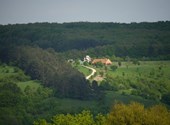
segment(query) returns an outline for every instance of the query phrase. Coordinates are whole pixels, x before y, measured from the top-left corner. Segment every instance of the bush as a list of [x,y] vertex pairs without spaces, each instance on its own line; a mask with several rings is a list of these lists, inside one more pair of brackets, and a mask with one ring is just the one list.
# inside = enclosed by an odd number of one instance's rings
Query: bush
[[118,67],[115,65],[113,65],[110,67],[112,71],[115,71]]
[[133,59],[135,60],[132,60],[132,63],[136,65],[140,65],[140,63],[137,59]]
[[163,95],[161,100],[162,102],[167,104],[170,105],[170,93],[165,94]]
[[122,64],[121,63],[121,61],[118,61],[119,68]]
[[113,87],[106,81],[102,81],[99,87],[100,87],[101,90],[113,90]]
[[102,68],[104,65],[100,62],[98,62],[94,65],[98,68]]

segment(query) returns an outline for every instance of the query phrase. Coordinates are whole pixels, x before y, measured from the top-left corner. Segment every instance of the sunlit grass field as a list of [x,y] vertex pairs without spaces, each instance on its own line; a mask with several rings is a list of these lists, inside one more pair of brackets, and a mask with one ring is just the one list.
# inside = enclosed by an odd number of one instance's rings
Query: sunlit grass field
[[32,79],[28,76],[26,76],[22,70],[18,68],[13,66],[9,66],[5,64],[1,65],[0,66],[0,81],[5,83],[7,82],[11,82],[16,83],[21,90],[24,91],[24,90],[26,86],[30,86],[33,91],[36,91],[38,87],[42,86],[41,85],[40,82],[35,80],[30,80]]
[[92,71],[80,65],[78,65],[77,64],[76,69],[82,73],[86,76],[88,76]]
[[[131,62],[122,62],[122,65],[119,67],[114,71],[113,72],[110,68],[107,73],[109,77],[116,78],[116,77],[120,77],[126,79],[130,79],[132,81],[137,83],[137,79],[140,78],[151,80],[163,82],[169,85],[169,91],[170,89],[170,61],[142,61],[141,60],[140,65],[135,65]],[[114,61],[113,65],[117,65],[116,61],[115,63]]]
[[[109,70],[108,73],[114,77],[118,76],[122,76],[122,75],[124,71],[124,77],[133,78],[135,76],[141,76],[139,75],[144,76],[148,75],[153,72],[154,72],[154,75],[158,75],[161,72],[164,74],[160,77],[170,79],[170,61],[142,61],[141,60],[140,65],[135,65],[131,62],[122,62],[122,64],[117,70],[113,72],[114,71]],[[117,65],[116,61],[115,63],[114,61],[113,65]]]

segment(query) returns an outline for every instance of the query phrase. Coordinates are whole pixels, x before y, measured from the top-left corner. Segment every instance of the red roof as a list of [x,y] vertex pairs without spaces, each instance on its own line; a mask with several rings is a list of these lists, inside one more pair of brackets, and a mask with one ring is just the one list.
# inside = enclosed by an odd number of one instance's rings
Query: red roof
[[106,65],[111,65],[113,63],[109,60],[111,59],[103,58],[105,59],[94,59],[92,62],[92,64],[96,64],[96,63],[100,62]]

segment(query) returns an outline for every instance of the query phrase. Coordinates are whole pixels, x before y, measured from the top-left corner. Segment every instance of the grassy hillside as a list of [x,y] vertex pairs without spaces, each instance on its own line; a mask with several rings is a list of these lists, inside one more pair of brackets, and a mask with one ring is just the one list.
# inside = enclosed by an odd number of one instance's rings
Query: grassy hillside
[[[170,61],[142,61],[141,60],[140,65],[135,65],[131,62],[123,62],[121,67],[120,67],[114,72],[110,70],[108,73],[108,75],[114,78],[119,77],[121,77],[125,79],[129,79],[137,84],[139,78],[143,78],[150,81],[157,81],[162,82],[167,85],[168,88],[167,88],[170,92],[170,76],[169,78],[170,70]],[[154,82],[153,83],[154,85]]]
[[19,82],[23,81],[22,82],[30,80],[30,77],[25,75],[23,71],[17,67],[9,66],[5,64],[0,64],[0,78],[1,82]]
[[74,67],[79,71],[85,75],[85,76],[89,76],[87,75],[91,74],[91,70],[88,69],[80,65],[75,65],[77,66],[72,66]]
[[36,92],[37,90],[41,85],[39,81],[31,80],[30,81],[22,82],[15,83],[18,85],[23,92],[27,86],[30,86],[32,91]]
[[[140,65],[136,65],[131,62],[122,62],[122,65],[114,72],[110,70],[108,73],[108,75],[110,75],[115,78],[116,77],[122,77],[122,76],[124,71],[124,75],[123,77],[125,78],[129,78],[135,80],[135,79],[137,76],[144,77],[145,77],[145,76],[149,78],[149,75],[153,75],[152,77],[150,76],[152,78],[156,78],[160,80],[160,79],[164,79],[168,80],[166,82],[170,83],[169,79],[170,69],[170,61],[140,61]],[[118,67],[118,63],[116,62],[114,62],[113,65],[117,65]],[[163,73],[162,75],[160,74]],[[162,76],[159,76],[160,75]]]
[[[108,90],[110,91],[106,91],[106,98],[108,97],[110,98],[108,93],[114,93],[112,94],[111,94],[115,100],[120,100],[126,103],[127,102],[135,100],[138,101],[145,103],[147,100],[152,102],[157,101],[155,102],[160,103],[165,94],[168,94],[170,91],[170,76],[169,78],[170,70],[170,62],[168,61],[141,61],[137,63],[139,64],[134,64],[134,62],[130,61],[126,62],[121,62],[121,66],[118,65],[118,62],[113,62],[113,66],[117,65],[118,69],[112,70],[111,66],[107,66],[97,67],[93,65],[89,65],[89,66],[94,68],[97,70],[97,74],[89,81],[93,81],[97,77],[105,78],[104,79],[103,81],[99,81],[99,85],[101,89]],[[138,98],[143,98],[143,100],[142,101]],[[81,70],[81,68],[78,69]]]
[[41,86],[41,83],[38,81],[31,80],[29,76],[25,75],[25,74],[22,70],[17,67],[11,66],[9,66],[5,64],[1,64],[0,67],[0,81],[3,82],[13,82],[17,84],[23,92],[26,86],[30,86],[33,88],[31,89],[37,90],[37,88]]

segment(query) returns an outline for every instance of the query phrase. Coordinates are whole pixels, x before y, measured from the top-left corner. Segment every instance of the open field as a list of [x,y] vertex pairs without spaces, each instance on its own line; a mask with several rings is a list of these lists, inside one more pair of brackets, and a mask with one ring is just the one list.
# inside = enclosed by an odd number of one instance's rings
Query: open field
[[24,90],[27,86],[31,87],[32,90],[35,91],[38,89],[39,86],[40,88],[41,84],[37,81],[29,80],[31,81],[21,82],[16,83],[21,89],[23,92]]
[[130,80],[130,81],[135,83],[138,84],[140,78],[141,79],[142,79],[155,83],[157,82],[166,84],[167,86],[167,88],[170,92],[170,61],[142,61],[141,60],[140,65],[135,65],[131,63],[133,62],[123,62],[121,67],[119,67],[116,71],[112,71],[111,69],[107,71],[108,76],[113,78],[114,79],[120,77],[118,78],[126,79]]
[[40,87],[41,86],[39,82],[35,80],[31,80],[29,76],[26,76],[22,70],[16,67],[5,65],[7,64],[2,64],[4,65],[0,65],[0,80],[3,82],[13,82],[17,84],[18,86],[19,87],[20,87],[23,92],[26,86],[30,86],[32,90],[36,91],[38,87]]
[[80,65],[78,65],[77,64],[76,69],[82,73],[86,76],[88,76],[92,71],[91,70],[84,67]]
[[[164,73],[161,77],[161,78],[165,78],[170,79],[170,75],[169,77],[170,71],[170,61],[142,61],[141,60],[140,65],[135,65],[131,62],[122,62],[122,65],[114,72],[110,70],[109,70],[108,74],[112,75],[112,77],[122,76],[123,72],[125,73],[124,77],[133,78],[135,76],[140,76],[138,75],[144,76],[148,75],[153,72],[155,76],[159,74],[160,72]],[[113,62],[113,65],[117,65],[117,62]]]

